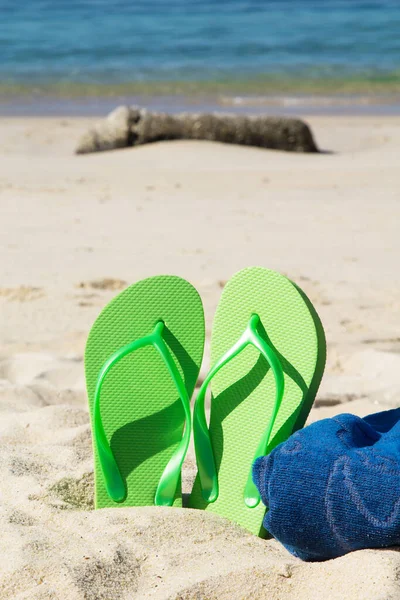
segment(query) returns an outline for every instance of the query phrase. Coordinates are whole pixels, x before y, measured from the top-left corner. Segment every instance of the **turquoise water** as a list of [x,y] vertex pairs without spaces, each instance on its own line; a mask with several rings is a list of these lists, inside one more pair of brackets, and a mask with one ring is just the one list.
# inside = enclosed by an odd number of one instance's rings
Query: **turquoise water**
[[0,0],[0,95],[44,92],[61,96],[183,94],[270,94],[275,92],[326,93],[390,93],[400,91],[400,0],[359,1],[355,0],[121,0]]

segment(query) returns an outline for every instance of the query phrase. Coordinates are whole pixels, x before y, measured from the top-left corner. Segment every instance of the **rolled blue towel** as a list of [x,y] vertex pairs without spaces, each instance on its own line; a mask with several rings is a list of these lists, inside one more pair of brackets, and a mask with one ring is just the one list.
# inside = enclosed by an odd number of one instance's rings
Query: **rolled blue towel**
[[343,414],[314,423],[295,433],[285,442],[276,447],[268,456],[257,459],[253,467],[253,479],[268,510],[264,520],[264,527],[294,555],[306,561],[317,561],[338,557],[355,550],[400,545],[400,408],[360,418],[350,414]]

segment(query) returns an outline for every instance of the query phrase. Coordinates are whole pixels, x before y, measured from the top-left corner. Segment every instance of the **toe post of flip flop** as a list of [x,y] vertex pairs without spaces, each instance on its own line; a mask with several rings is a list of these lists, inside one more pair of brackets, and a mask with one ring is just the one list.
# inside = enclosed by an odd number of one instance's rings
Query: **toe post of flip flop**
[[[255,534],[263,537],[267,534],[262,525],[266,508],[260,501],[260,495],[252,479],[252,464],[258,457],[269,454],[274,447],[285,440],[296,430],[303,426],[313,403],[324,369],[326,350],[324,332],[316,311],[307,297],[293,282],[276,272],[259,267],[241,270],[226,285],[216,311],[211,338],[211,369],[198,393],[194,406],[193,429],[198,472],[188,506],[214,512],[235,522]],[[211,387],[211,408],[209,424],[206,417],[205,404],[206,390]]]
[[107,305],[96,320],[89,334],[85,354],[85,369],[93,438],[95,465],[95,508],[118,506],[182,506],[181,489],[181,469],[191,435],[190,399],[197,381],[204,349],[204,314],[201,300],[196,290],[186,281],[176,276],[159,276],[142,280],[124,290]]

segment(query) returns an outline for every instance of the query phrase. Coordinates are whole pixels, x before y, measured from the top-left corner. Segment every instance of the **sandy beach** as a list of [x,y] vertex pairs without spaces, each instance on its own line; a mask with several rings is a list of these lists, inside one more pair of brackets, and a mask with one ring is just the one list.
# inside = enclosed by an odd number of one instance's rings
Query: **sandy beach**
[[[297,154],[203,142],[163,142],[135,148],[78,156],[73,153],[79,138],[95,120],[87,118],[0,118],[0,443],[0,600],[80,600],[155,599],[159,600],[356,599],[387,600],[400,597],[400,555],[397,549],[360,551],[325,563],[304,563],[292,557],[276,540],[260,540],[221,518],[190,509],[132,508],[93,510],[93,464],[83,365],[84,346],[90,327],[102,307],[121,289],[143,277],[165,273],[183,276],[196,286],[204,301],[208,341],[214,312],[226,280],[242,267],[257,265],[281,271],[301,286],[312,300],[324,324],[328,346],[327,369],[309,421],[345,412],[364,415],[400,405],[400,319],[399,262],[400,184],[399,169],[400,117],[322,117],[306,117],[322,154]],[[192,449],[183,474],[184,491],[188,494],[196,470]]]

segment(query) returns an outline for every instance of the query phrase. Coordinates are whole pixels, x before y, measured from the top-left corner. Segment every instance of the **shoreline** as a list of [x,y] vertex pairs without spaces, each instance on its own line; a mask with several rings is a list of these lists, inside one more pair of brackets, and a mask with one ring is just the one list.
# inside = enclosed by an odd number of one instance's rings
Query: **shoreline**
[[238,95],[134,95],[64,96],[34,94],[10,95],[0,96],[0,117],[103,117],[119,105],[137,105],[154,111],[175,113],[180,112],[220,112],[248,115],[266,114],[284,116],[400,116],[400,97],[395,95],[327,94],[299,94]]

